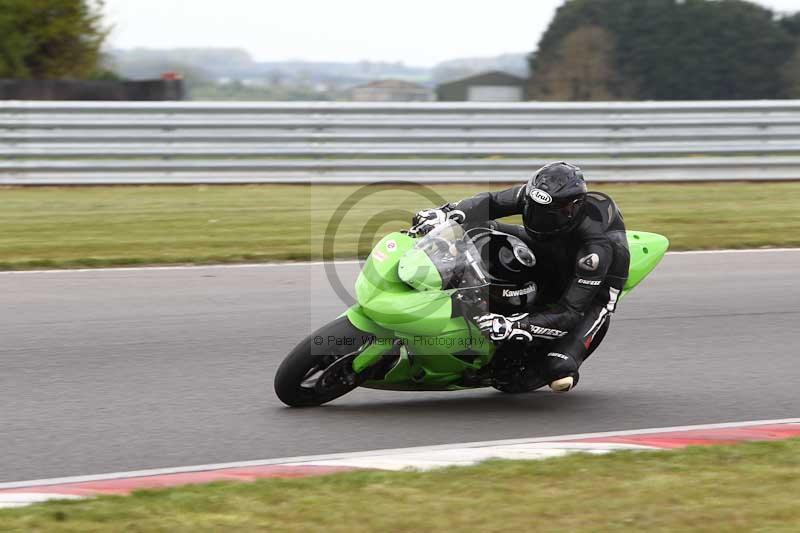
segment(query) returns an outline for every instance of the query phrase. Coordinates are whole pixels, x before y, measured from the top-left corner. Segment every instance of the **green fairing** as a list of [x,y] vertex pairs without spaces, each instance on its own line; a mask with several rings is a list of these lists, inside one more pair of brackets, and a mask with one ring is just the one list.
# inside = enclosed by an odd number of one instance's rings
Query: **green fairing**
[[421,291],[441,290],[443,288],[441,276],[429,257],[424,251],[417,249],[412,249],[405,253],[400,259],[398,266],[398,275],[401,280],[415,289]]
[[[356,282],[356,297],[363,314],[379,326],[397,332],[412,332],[417,335],[438,335],[444,330],[452,315],[451,291],[431,290],[436,286],[441,287],[441,281],[433,265],[424,265],[417,250],[413,250],[414,239],[400,233],[392,233],[378,243],[368,258]],[[399,278],[398,265],[407,252],[414,260],[414,265],[409,265],[409,270],[419,265],[419,272],[425,272],[429,290],[417,291]],[[437,278],[432,277],[431,272],[435,273]]]
[[389,348],[390,344],[385,344],[385,342],[392,342],[391,338],[383,338],[381,342],[377,342],[363,346],[361,352],[353,362],[353,369],[357,372],[361,372],[376,363]]
[[626,294],[641,282],[658,264],[663,258],[669,246],[669,240],[665,237],[659,234],[636,231],[627,231],[627,237],[630,253],[630,263],[628,279],[623,290],[622,297]]
[[[450,390],[464,388],[458,385],[466,370],[476,370],[488,364],[494,352],[494,345],[483,337],[471,322],[453,313],[453,290],[442,290],[439,275],[425,254],[414,248],[415,240],[402,233],[392,233],[377,243],[356,282],[357,305],[350,308],[346,314],[353,325],[376,336],[378,341],[363,349],[353,363],[354,370],[360,372],[376,363],[393,348],[396,340],[401,342],[401,358],[383,379],[366,381],[362,387],[397,390]],[[622,294],[627,294],[653,270],[666,253],[669,243],[665,237],[653,233],[629,231],[627,235],[631,254],[629,277]]]

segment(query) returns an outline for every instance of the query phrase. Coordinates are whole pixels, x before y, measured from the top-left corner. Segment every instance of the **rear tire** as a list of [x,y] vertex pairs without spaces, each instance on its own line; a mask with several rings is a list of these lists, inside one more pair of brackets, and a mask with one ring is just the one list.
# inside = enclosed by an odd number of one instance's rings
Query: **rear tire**
[[586,360],[597,349],[609,330],[611,319],[609,316],[595,335],[584,357],[582,362]]
[[340,397],[355,389],[362,380],[352,369],[351,364],[361,347],[374,339],[373,335],[356,329],[344,315],[314,332],[295,347],[282,362],[277,371],[274,380],[274,391],[282,402],[291,407],[307,407],[318,406]]
[[509,394],[519,394],[535,391],[548,383],[539,370],[532,355],[526,354],[526,346],[518,344],[505,345],[498,349],[491,363],[494,367],[494,382],[490,385],[497,390]]
[[546,385],[547,381],[543,378],[537,375],[536,378],[527,378],[525,381],[521,380],[517,382],[509,383],[495,383],[491,386],[499,391],[509,394],[520,394],[534,391]]

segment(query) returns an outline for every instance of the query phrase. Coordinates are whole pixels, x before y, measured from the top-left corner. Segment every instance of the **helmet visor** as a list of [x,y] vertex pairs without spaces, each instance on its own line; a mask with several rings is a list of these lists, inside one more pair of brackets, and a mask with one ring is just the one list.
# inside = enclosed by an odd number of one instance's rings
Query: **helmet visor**
[[573,198],[561,200],[553,200],[552,203],[545,205],[534,202],[529,202],[524,215],[525,226],[534,232],[544,234],[555,233],[564,229],[572,223],[579,211],[583,198]]

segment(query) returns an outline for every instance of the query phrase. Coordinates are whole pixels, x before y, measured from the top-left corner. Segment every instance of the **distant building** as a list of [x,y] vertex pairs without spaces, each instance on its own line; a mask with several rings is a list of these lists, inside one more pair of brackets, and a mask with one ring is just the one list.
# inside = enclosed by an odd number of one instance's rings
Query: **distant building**
[[437,100],[442,101],[515,102],[525,100],[525,88],[527,79],[500,71],[489,71],[438,85],[436,89]]
[[426,87],[418,84],[401,80],[388,79],[384,80],[378,80],[351,88],[350,95],[352,101],[369,102],[367,101],[380,102],[398,102],[421,101],[428,101],[432,100],[432,91]]

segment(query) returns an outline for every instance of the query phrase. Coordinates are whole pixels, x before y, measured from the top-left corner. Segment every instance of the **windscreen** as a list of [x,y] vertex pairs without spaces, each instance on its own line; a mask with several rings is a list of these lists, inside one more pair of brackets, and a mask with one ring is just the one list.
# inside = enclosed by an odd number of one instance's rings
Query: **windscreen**
[[437,227],[416,243],[415,249],[423,251],[434,265],[442,279],[442,285],[444,289],[463,289],[480,287],[488,284],[478,251],[461,226],[454,221],[450,220]]

